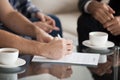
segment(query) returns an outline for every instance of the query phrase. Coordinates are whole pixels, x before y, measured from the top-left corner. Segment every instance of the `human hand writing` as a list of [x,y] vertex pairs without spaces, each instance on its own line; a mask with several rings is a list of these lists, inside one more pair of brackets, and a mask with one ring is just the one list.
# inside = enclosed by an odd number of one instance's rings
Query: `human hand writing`
[[[56,37],[48,43],[47,43],[42,46],[43,50],[42,48],[41,53],[43,53],[43,55],[41,55],[51,59],[58,59],[62,58],[66,55],[70,54],[72,52],[73,46],[72,41],[71,40],[67,40],[62,38],[60,39],[57,37]],[[38,53],[38,55],[39,55],[39,54]]]

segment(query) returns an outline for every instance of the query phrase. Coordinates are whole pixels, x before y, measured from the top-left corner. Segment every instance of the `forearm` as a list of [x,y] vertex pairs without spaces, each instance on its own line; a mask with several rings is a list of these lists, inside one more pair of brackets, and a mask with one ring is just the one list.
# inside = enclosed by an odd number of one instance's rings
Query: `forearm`
[[38,41],[28,40],[26,39],[21,37],[8,32],[1,30],[0,31],[0,40],[1,38],[0,43],[0,47],[11,47],[16,48],[20,50],[20,53],[24,54],[37,55],[37,54],[42,55],[42,52],[39,51],[42,51],[42,45],[44,45],[44,43],[36,42]]
[[17,11],[13,11],[11,12],[7,15],[6,15],[1,19],[6,26],[13,31],[19,34],[26,35],[28,35],[34,37],[36,36],[35,29],[36,31],[36,26],[34,25],[26,18],[18,12]]

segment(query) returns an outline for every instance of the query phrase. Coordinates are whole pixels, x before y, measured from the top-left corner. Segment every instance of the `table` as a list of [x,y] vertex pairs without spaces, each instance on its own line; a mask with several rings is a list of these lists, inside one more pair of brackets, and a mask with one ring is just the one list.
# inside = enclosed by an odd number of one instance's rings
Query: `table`
[[[96,77],[96,80],[120,80],[119,76],[118,76],[120,72],[118,69],[119,69],[117,65],[114,67],[108,66],[111,65],[111,62],[107,61],[109,62],[103,64],[99,64],[99,66],[95,67],[90,67],[78,65],[63,64],[59,64],[43,63],[37,63],[37,62],[35,63],[31,62],[31,59],[32,57],[28,55],[25,55],[20,57],[23,58],[27,61],[26,65],[20,67],[9,69],[0,68],[0,80],[95,80]],[[107,70],[109,71],[105,71],[108,69],[107,68],[113,68],[113,69],[112,73],[110,69]],[[114,57],[112,56],[110,56],[110,59]],[[104,73],[107,72],[106,74]]]

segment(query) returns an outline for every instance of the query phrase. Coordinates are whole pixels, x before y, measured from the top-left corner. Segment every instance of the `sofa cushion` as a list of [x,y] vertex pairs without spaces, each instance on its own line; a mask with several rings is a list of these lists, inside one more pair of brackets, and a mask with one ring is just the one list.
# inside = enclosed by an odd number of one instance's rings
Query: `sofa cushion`
[[69,12],[78,10],[77,6],[78,2],[78,0],[31,0],[35,5],[45,13],[48,13],[46,14],[50,13],[54,14],[59,13]]
[[80,15],[80,12],[70,12],[72,13],[68,13],[58,14],[56,15],[61,21],[62,26],[63,30],[63,36],[64,38],[73,40],[73,44],[76,45],[78,44],[77,31],[77,20]]
[[77,20],[80,15],[80,12],[71,12],[71,13],[57,14],[56,17],[57,15],[59,19],[60,19],[62,23],[63,31],[68,32],[73,35],[77,36],[77,30],[76,32],[77,26]]

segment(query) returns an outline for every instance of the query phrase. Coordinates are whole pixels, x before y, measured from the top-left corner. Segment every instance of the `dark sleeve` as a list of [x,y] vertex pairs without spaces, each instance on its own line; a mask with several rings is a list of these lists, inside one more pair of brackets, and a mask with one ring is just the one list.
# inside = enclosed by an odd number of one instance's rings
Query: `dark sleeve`
[[84,12],[84,8],[85,4],[90,0],[79,0],[78,5],[79,10],[83,12]]
[[115,10],[115,15],[117,15],[115,16],[120,15],[120,0],[110,0],[109,4],[112,9]]
[[[87,2],[91,0],[79,0],[78,5],[78,7],[80,11],[84,12],[84,7]],[[98,1],[102,1],[100,0],[95,0]]]

